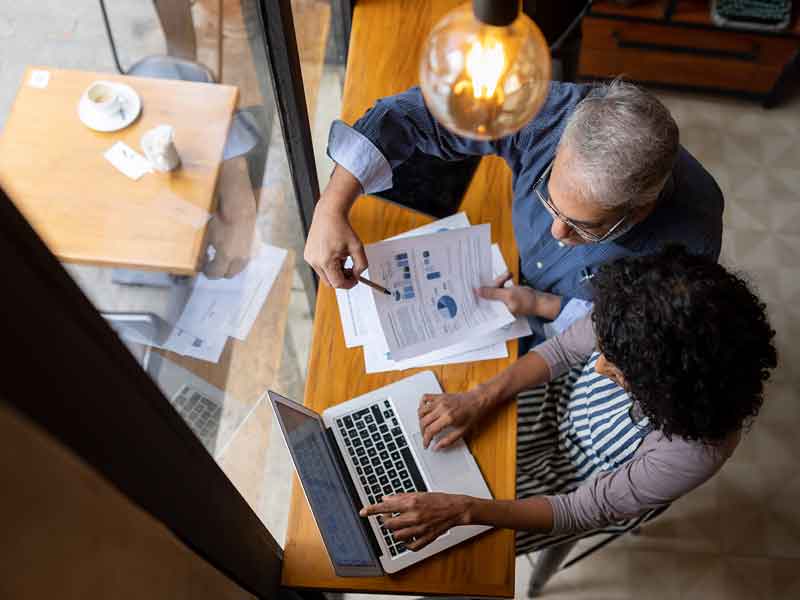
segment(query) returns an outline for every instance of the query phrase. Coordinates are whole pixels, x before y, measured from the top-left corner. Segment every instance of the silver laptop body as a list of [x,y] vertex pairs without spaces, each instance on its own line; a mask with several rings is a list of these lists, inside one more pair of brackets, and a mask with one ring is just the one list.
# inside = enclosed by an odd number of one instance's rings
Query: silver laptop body
[[[425,371],[328,409],[320,415],[270,391],[269,396],[310,506],[338,575],[371,575],[397,572],[489,529],[485,526],[463,526],[452,529],[420,551],[410,551],[385,528],[379,515],[363,519],[356,514],[361,507],[379,502],[383,496],[401,492],[430,491],[454,493],[488,499],[492,497],[478,466],[462,439],[447,450],[423,449],[417,413],[422,394],[442,392],[433,372]],[[331,505],[352,514],[343,516],[334,514]],[[374,561],[364,559],[370,552]]]

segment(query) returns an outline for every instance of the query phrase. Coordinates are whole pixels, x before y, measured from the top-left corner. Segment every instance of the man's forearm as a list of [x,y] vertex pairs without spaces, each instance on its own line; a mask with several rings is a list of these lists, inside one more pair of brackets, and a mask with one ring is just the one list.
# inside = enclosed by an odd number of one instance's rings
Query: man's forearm
[[551,378],[549,367],[542,357],[537,352],[530,352],[495,377],[477,387],[476,390],[487,404],[493,407],[503,404],[516,397],[519,392],[549,382]]
[[248,178],[246,160],[240,157],[223,162],[220,173],[219,188],[219,200],[218,213],[222,221],[240,223],[255,219],[257,213],[256,198]]
[[522,500],[489,500],[473,498],[469,498],[467,502],[466,519],[468,525],[487,525],[500,528],[548,533],[553,529],[554,521],[554,515],[550,502],[543,497],[534,497]]
[[343,167],[337,164],[325,189],[320,198],[317,207],[324,210],[338,213],[343,215],[347,215],[358,196],[362,194],[362,189],[359,180]]

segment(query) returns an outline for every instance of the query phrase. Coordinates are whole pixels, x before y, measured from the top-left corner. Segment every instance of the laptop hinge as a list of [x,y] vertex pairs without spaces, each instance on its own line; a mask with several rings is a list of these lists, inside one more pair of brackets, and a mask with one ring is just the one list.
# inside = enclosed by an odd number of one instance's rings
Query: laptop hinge
[[[362,503],[353,484],[350,472],[343,458],[334,434],[331,428],[326,427],[325,432],[334,455],[344,476],[346,489],[352,501],[356,512],[360,510]],[[376,557],[382,556],[382,552],[372,529],[367,518],[359,516],[359,521],[372,547]]]

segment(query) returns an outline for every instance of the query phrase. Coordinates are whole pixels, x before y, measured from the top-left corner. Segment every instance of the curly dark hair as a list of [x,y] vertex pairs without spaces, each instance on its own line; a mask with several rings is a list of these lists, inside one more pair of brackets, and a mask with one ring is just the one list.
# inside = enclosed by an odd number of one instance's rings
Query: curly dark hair
[[655,255],[620,259],[602,266],[594,279],[594,303],[593,321],[600,351],[624,374],[628,391],[654,427],[669,436],[677,435],[687,439],[715,443],[748,424],[758,413],[763,401],[763,385],[778,362],[773,342],[774,332],[767,319],[764,305],[744,280],[706,257],[690,254],[682,246],[670,245]]

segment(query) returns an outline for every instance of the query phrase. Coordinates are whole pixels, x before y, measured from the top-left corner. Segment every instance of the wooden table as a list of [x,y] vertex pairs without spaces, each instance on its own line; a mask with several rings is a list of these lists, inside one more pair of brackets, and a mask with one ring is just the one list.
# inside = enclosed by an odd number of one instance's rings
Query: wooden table
[[[514,534],[509,530],[496,530],[462,544],[395,575],[372,578],[338,578],[334,574],[319,533],[298,484],[295,479],[283,568],[283,585],[326,590],[416,594],[435,594],[512,597],[514,592]],[[352,124],[379,97],[396,93],[416,84],[420,43],[435,22],[459,1],[392,0],[362,0],[355,7],[343,104],[343,119]],[[318,296],[304,403],[318,412],[363,393],[411,375],[420,370],[365,375],[362,349],[346,349],[335,298],[331,289],[321,285]],[[496,157],[483,158],[462,205],[473,224],[491,222],[493,241],[499,242],[507,263],[517,275],[518,256],[511,225],[511,176],[504,162]],[[468,441],[495,499],[513,499],[515,488],[516,406],[511,404],[487,421]],[[351,214],[352,224],[365,243],[377,241],[431,221],[425,217],[371,197],[359,198]],[[510,355],[508,359],[432,367],[445,391],[463,391],[497,374],[516,359],[516,342],[509,343]]]
[[[39,67],[28,68],[0,139],[0,181],[16,205],[57,257],[67,262],[157,270],[180,274],[193,274],[197,270],[204,247],[205,225],[198,226],[189,213],[208,214],[215,208],[215,194],[224,145],[238,94],[237,88],[230,86],[133,77]],[[141,96],[143,108],[140,117],[126,129],[110,133],[96,133],[82,124],[77,115],[77,104],[85,89],[96,79],[128,83]],[[134,182],[113,167],[102,155],[118,140],[141,153],[140,140],[144,132],[160,123],[174,126],[176,143],[183,165],[172,173],[151,173]],[[29,84],[32,69],[50,71],[49,83],[42,89]]]

